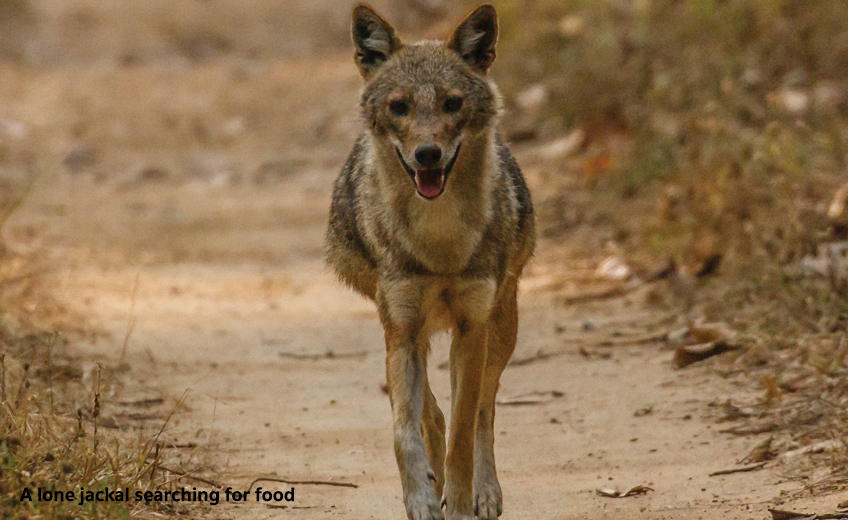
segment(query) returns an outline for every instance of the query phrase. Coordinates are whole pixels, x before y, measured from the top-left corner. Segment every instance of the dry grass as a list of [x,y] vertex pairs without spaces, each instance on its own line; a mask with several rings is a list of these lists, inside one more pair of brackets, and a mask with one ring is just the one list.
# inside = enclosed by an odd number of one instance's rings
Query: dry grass
[[[752,404],[753,422],[770,425],[782,438],[782,451],[848,435],[848,395],[845,335],[848,328],[848,293],[843,282],[803,273],[798,267],[803,256],[814,253],[819,244],[846,239],[844,223],[830,221],[825,214],[836,191],[845,182],[848,141],[848,19],[838,14],[843,5],[835,0],[810,3],[797,0],[656,1],[644,2],[539,1],[504,24],[513,27],[510,46],[522,49],[502,56],[502,84],[512,97],[530,82],[545,85],[550,101],[537,122],[538,128],[581,129],[587,136],[578,154],[543,164],[542,175],[551,190],[540,197],[541,229],[549,244],[597,252],[613,250],[643,274],[671,259],[692,267],[713,254],[723,255],[719,278],[702,285],[695,306],[679,309],[689,320],[724,321],[740,332],[746,351],[730,365],[730,373],[747,375],[747,382],[762,389],[764,398]],[[848,448],[842,444],[825,456],[803,457],[798,476],[824,465],[829,474],[810,490],[834,490],[848,481]]]
[[[175,456],[160,438],[179,402],[172,407],[169,415],[158,414],[154,419],[158,426],[152,433],[137,422],[127,421],[121,429],[113,416],[101,413],[107,402],[116,400],[116,394],[123,386],[128,366],[104,359],[97,361],[74,354],[73,339],[92,334],[81,317],[72,315],[56,303],[55,296],[48,282],[51,278],[50,270],[38,256],[23,256],[5,250],[0,256],[0,517],[17,519],[32,518],[144,518],[149,511],[176,514],[189,509],[169,503],[79,502],[79,490],[129,489],[143,491],[185,485]],[[37,488],[55,491],[75,491],[76,501],[37,502]],[[0,230],[24,195],[9,198],[13,207],[1,208]],[[25,489],[32,490],[33,500],[21,500]],[[175,474],[166,468],[177,468]]]

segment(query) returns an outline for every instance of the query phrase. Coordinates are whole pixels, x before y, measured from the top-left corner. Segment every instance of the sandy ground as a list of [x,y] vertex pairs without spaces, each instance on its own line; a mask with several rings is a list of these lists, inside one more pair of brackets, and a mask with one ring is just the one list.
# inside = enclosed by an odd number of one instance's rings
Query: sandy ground
[[[186,405],[177,411],[166,433],[170,441],[198,442],[224,485],[244,490],[255,477],[274,475],[296,480],[325,480],[357,484],[358,488],[297,485],[295,501],[277,509],[253,502],[212,506],[203,515],[212,518],[388,519],[405,517],[394,456],[388,398],[380,388],[385,382],[382,332],[373,306],[341,286],[322,262],[322,243],[331,184],[352,137],[357,83],[353,65],[343,61],[326,63],[311,87],[300,86],[283,71],[303,65],[282,63],[272,66],[273,82],[287,89],[293,121],[308,119],[309,94],[340,111],[341,130],[328,132],[332,142],[315,142],[300,157],[324,153],[271,186],[206,178],[163,182],[60,172],[45,175],[10,226],[9,235],[22,247],[37,243],[53,252],[62,274],[64,300],[110,335],[80,348],[119,358],[129,324],[133,324],[126,347],[133,384],[177,399],[186,392]],[[646,307],[642,291],[614,300],[567,306],[548,287],[554,278],[576,293],[597,288],[592,273],[598,261],[543,239],[537,259],[529,266],[520,297],[521,322],[516,358],[524,359],[540,351],[558,354],[538,362],[507,368],[502,380],[501,399],[541,392],[542,402],[523,406],[499,405],[496,423],[496,451],[505,501],[504,519],[766,519],[769,500],[799,487],[770,470],[710,477],[712,471],[733,468],[762,437],[734,437],[719,432],[718,411],[708,403],[753,399],[745,381],[698,365],[681,371],[671,368],[672,352],[659,343],[609,347],[604,345],[675,327],[676,313]],[[442,404],[449,402],[448,372],[437,367],[447,359],[447,337],[436,339],[430,368],[436,396]],[[647,495],[621,499],[598,497],[596,488],[628,489],[639,484],[653,489]],[[834,510],[838,496],[799,505]],[[303,126],[280,130],[295,139]],[[286,489],[271,483],[261,483],[265,489]]]

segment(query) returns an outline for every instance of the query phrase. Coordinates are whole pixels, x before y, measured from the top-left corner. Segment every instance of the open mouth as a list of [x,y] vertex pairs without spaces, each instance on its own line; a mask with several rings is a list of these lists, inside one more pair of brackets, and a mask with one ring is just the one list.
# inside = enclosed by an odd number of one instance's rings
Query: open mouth
[[445,188],[447,179],[457,159],[461,147],[461,143],[457,148],[454,155],[444,169],[436,169],[424,168],[417,170],[413,170],[404,160],[400,152],[396,147],[396,152],[400,161],[408,175],[412,178],[418,194],[424,198],[429,200],[433,200],[442,194]]

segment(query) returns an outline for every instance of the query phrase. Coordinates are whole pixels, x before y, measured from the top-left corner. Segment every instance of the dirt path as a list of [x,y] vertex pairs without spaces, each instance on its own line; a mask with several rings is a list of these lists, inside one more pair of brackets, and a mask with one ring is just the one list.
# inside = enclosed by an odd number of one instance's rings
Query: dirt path
[[[14,223],[13,229],[39,228],[67,271],[65,300],[110,333],[110,338],[83,347],[119,358],[129,322],[135,323],[126,346],[134,382],[176,398],[187,392],[186,406],[179,410],[167,435],[177,442],[197,441],[221,470],[224,484],[242,490],[257,476],[274,475],[299,480],[328,480],[355,483],[359,488],[296,485],[296,500],[285,509],[272,509],[260,504],[222,505],[209,509],[211,518],[404,518],[399,479],[393,456],[390,409],[381,385],[385,383],[382,333],[373,306],[340,286],[321,262],[321,244],[334,167],[325,164],[270,187],[217,185],[213,182],[132,186],[85,177],[62,176],[45,180]],[[505,519],[768,519],[768,501],[798,484],[785,483],[771,470],[709,478],[712,471],[733,468],[761,437],[734,438],[721,432],[709,402],[751,398],[733,376],[723,378],[699,366],[678,372],[670,367],[671,352],[658,343],[603,348],[603,341],[626,339],[669,328],[668,314],[643,307],[643,295],[565,307],[545,287],[552,274],[572,278],[576,286],[591,291],[591,261],[554,262],[545,253],[558,245],[542,242],[539,259],[529,268],[520,299],[521,323],[516,358],[526,359],[539,351],[558,353],[546,360],[506,369],[502,382],[501,399],[539,392],[550,399],[526,406],[500,405],[496,422],[498,463],[505,496]],[[449,401],[448,373],[437,366],[447,358],[447,338],[435,341],[431,372],[436,396],[443,404]],[[628,489],[641,484],[654,489],[644,496],[616,500],[595,495],[596,487]],[[345,100],[353,95],[352,72],[342,74]]]

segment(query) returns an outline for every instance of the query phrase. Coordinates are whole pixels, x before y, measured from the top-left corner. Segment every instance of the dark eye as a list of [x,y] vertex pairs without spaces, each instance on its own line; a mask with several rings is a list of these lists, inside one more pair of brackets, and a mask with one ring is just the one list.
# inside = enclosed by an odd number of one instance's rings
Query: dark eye
[[406,101],[402,100],[394,100],[389,103],[389,107],[392,114],[396,116],[404,116],[408,114],[409,110],[409,105]]
[[444,107],[444,111],[448,113],[453,113],[457,112],[461,109],[463,101],[462,97],[456,96],[450,96],[445,100]]

